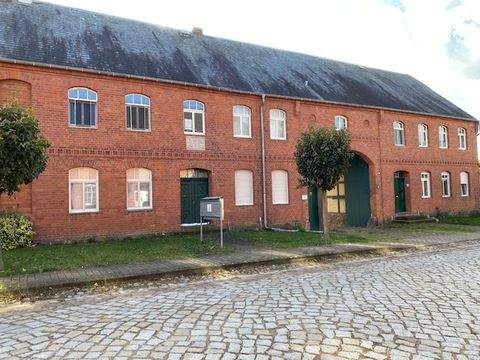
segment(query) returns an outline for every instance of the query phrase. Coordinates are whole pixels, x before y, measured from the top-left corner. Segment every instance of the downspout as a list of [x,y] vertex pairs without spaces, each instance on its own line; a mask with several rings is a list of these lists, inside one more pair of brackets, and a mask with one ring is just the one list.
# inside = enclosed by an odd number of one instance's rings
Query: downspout
[[266,189],[266,162],[265,141],[264,118],[264,114],[265,94],[261,94],[260,114],[261,136],[261,154],[262,176],[262,194],[263,216],[263,223],[264,229],[268,227],[267,216],[267,212]]

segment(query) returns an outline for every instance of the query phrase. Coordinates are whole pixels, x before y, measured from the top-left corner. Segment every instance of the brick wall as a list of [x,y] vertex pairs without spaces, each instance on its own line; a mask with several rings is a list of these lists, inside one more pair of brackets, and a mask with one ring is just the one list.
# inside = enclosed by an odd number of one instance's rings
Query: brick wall
[[[226,226],[257,226],[262,216],[261,178],[260,97],[154,82],[76,72],[0,63],[0,103],[16,98],[24,104],[31,104],[38,116],[42,132],[52,142],[49,165],[44,173],[30,186],[30,190],[16,195],[15,206],[33,217],[39,241],[90,236],[168,231],[178,231],[180,227],[180,171],[189,168],[200,168],[210,171],[210,194],[224,196]],[[372,216],[381,221],[394,215],[393,172],[401,170],[410,173],[407,207],[409,211],[435,212],[439,209],[447,211],[470,211],[476,208],[477,185],[475,124],[471,122],[356,107],[267,98],[264,108],[267,162],[266,173],[268,224],[308,223],[308,208],[301,196],[308,191],[298,188],[298,176],[293,156],[294,147],[299,134],[310,125],[332,126],[335,114],[348,117],[348,128],[352,135],[352,148],[369,164]],[[100,212],[88,214],[68,214],[68,169],[87,165],[99,171]],[[67,90],[72,87],[88,87],[98,93],[98,129],[81,129],[68,127],[68,105]],[[126,170],[133,167],[145,167],[153,172],[153,210],[132,212],[126,210]],[[186,99],[194,99],[205,103],[205,151],[187,151],[183,129],[182,102]],[[126,131],[124,97],[128,93],[143,93],[151,98],[151,132]],[[254,175],[254,205],[237,207],[234,200],[234,170],[252,170]],[[252,114],[252,139],[233,138],[232,107],[239,104],[250,107]],[[289,205],[272,205],[270,173],[279,168],[289,173]],[[268,112],[275,107],[287,112],[287,140],[270,140]],[[406,126],[406,146],[401,148],[393,146],[392,123],[400,119]],[[441,171],[450,171],[452,176],[452,198],[446,199],[439,196]],[[420,171],[431,171],[432,199],[421,199]],[[459,197],[459,171],[469,171],[471,196],[464,198]],[[450,149],[438,149],[438,127],[442,123],[450,128]],[[420,122],[429,125],[429,148],[418,148],[417,126]],[[456,129],[458,125],[467,128],[468,151],[457,150]],[[12,207],[12,200],[4,196],[0,200],[0,208]]]

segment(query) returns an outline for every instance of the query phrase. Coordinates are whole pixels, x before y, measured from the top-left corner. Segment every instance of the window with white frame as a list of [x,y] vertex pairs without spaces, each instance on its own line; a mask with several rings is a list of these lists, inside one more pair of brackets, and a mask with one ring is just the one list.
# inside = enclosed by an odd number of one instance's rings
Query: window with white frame
[[343,116],[335,116],[334,121],[335,129],[338,130],[346,130],[347,128],[347,118]]
[[87,88],[72,88],[68,90],[69,106],[69,125],[75,127],[90,127],[95,128],[97,125],[97,93]]
[[431,196],[430,174],[431,173],[426,172],[422,172],[421,175],[422,194],[422,198],[430,198]]
[[277,109],[270,109],[270,138],[276,140],[286,140],[286,114],[284,111]]
[[235,173],[235,205],[240,206],[253,205],[253,172],[248,170],[236,170]]
[[460,175],[460,181],[461,195],[462,197],[466,197],[469,196],[469,174],[466,172],[461,172]]
[[150,131],[150,100],[147,96],[139,94],[130,94],[125,96],[126,116],[126,125],[127,129],[141,131]]
[[405,144],[404,124],[402,122],[396,121],[397,122],[393,122],[394,142],[395,146],[404,146]]
[[204,104],[198,101],[194,100],[186,100],[183,102],[184,122],[184,132],[190,134],[205,135],[205,119]]
[[442,172],[441,175],[441,181],[442,193],[442,197],[450,197],[451,195],[451,188],[450,177],[450,173],[446,172]]
[[69,170],[69,213],[97,212],[99,207],[98,202],[98,171],[91,168],[84,167],[80,168],[76,168]]
[[467,146],[466,131],[466,129],[464,128],[458,128],[457,132],[458,134],[458,148],[461,150],[466,150]]
[[248,107],[240,105],[233,106],[233,125],[234,137],[251,138],[251,111]]
[[444,149],[448,148],[448,130],[446,126],[440,126],[439,129],[439,147]]
[[152,174],[150,170],[142,168],[133,168],[127,170],[126,174],[127,190],[127,210],[137,210],[152,209]]
[[275,170],[271,172],[272,190],[272,204],[288,204],[289,202],[288,179],[288,175],[287,171],[281,170]]
[[428,126],[425,124],[419,124],[418,126],[418,130],[419,146],[422,147],[428,147]]

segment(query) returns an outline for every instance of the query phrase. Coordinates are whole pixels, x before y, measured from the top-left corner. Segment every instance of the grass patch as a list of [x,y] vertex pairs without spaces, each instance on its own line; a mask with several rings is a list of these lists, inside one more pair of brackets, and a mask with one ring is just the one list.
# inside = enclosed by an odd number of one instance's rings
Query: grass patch
[[480,226],[480,215],[452,215],[442,214],[437,216],[437,217],[441,223],[448,224],[466,225],[471,226]]
[[3,252],[5,266],[5,270],[0,272],[0,276],[16,274],[37,273],[59,270],[68,270],[93,266],[103,266],[136,262],[145,262],[157,260],[164,260],[190,258],[222,252],[217,242],[207,238],[202,243],[197,235],[151,235],[132,238],[109,240],[104,242],[54,245],[40,245],[30,248],[22,248]]
[[227,234],[230,236],[241,240],[245,240],[253,243],[253,245],[280,248],[304,247],[313,246],[318,246],[342,243],[362,243],[373,241],[377,240],[376,239],[366,236],[348,233],[331,232],[330,236],[325,236],[322,234],[304,231],[292,232],[271,231],[267,230],[263,231],[232,231]]

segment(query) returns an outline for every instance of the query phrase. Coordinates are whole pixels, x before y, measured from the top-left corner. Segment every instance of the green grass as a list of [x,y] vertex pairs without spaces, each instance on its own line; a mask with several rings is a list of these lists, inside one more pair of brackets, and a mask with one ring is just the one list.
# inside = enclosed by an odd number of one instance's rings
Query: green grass
[[115,264],[124,264],[134,262],[145,262],[157,260],[192,258],[208,254],[219,253],[226,250],[221,250],[218,244],[206,238],[202,243],[197,235],[180,235],[156,236],[152,235],[118,240],[109,240],[104,242],[57,245],[41,245],[30,248],[22,248],[3,252],[5,265],[5,270],[0,272],[0,276],[15,274],[35,273],[59,270],[68,270],[92,266],[105,266]]
[[375,239],[370,237],[347,233],[333,232],[328,236],[317,233],[301,231],[295,232],[267,231],[232,231],[227,234],[232,237],[242,240],[246,240],[251,242],[255,245],[268,247],[283,248],[302,247],[327,245],[339,243],[357,243],[375,241]]
[[464,225],[473,226],[480,226],[480,215],[452,215],[440,214],[442,215],[438,215],[438,219],[439,219],[441,223],[450,224]]

